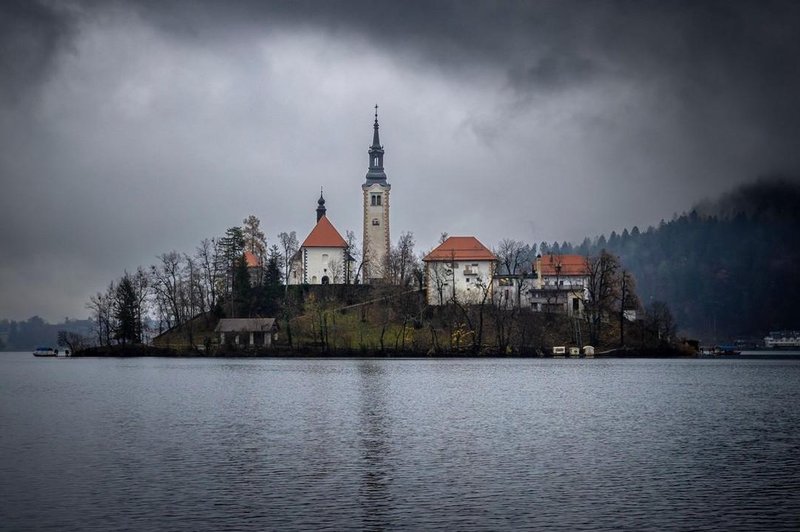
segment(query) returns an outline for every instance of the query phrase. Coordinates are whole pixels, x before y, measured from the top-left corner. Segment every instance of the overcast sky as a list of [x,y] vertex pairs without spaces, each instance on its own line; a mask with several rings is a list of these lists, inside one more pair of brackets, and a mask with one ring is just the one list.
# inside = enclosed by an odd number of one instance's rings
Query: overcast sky
[[302,240],[312,227],[320,187],[324,187],[329,217],[338,229],[361,233],[361,188],[367,168],[374,104],[378,102],[386,170],[392,187],[391,238],[412,230],[420,252],[434,246],[441,232],[476,236],[491,248],[504,236],[532,242],[580,239],[636,225],[644,227],[764,174],[800,175],[800,2],[555,1],[551,2],[290,2],[234,1],[46,2],[5,0],[0,11],[0,318],[25,319],[36,314],[52,321],[89,315],[84,302],[125,270],[153,263],[156,255],[169,250],[192,252],[202,238],[217,236],[252,213],[259,217],[272,244],[278,232],[295,230]]

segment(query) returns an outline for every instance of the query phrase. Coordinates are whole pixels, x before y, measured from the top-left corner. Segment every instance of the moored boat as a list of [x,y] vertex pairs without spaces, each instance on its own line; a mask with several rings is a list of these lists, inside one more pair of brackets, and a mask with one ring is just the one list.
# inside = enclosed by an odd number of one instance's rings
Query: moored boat
[[58,350],[51,347],[38,347],[33,351],[33,355],[37,357],[58,357]]

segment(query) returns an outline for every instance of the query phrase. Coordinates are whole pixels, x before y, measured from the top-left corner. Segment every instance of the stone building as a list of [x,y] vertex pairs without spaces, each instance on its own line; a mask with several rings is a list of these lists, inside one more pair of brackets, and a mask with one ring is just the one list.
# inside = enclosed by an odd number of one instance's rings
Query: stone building
[[385,269],[390,247],[390,194],[391,186],[387,181],[387,177],[383,165],[384,150],[379,138],[379,127],[376,104],[375,111],[373,141],[368,151],[369,155],[369,166],[365,182],[362,186],[363,198],[363,279],[365,283],[379,282],[385,278]]
[[232,319],[221,319],[216,327],[215,332],[219,334],[219,344],[240,347],[270,347],[278,331],[278,326],[277,321],[273,318],[236,318]]

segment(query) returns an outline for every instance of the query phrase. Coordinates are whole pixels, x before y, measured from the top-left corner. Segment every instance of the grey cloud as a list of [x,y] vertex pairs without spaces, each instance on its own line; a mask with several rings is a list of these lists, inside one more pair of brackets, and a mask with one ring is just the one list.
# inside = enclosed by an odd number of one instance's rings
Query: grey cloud
[[[331,216],[340,229],[358,229],[357,197],[371,131],[371,104],[380,101],[393,199],[393,230],[415,230],[420,248],[432,246],[440,232],[475,233],[490,245],[505,236],[533,241],[576,239],[625,226],[652,222],[758,174],[784,171],[796,176],[800,167],[800,60],[800,3],[788,2],[550,1],[546,2],[188,1],[75,2],[0,2],[0,68],[11,74],[0,79],[0,226],[16,228],[0,235],[0,317],[79,315],[86,297],[118,275],[170,249],[190,252],[200,238],[217,235],[252,212],[260,217],[268,232],[307,231],[320,185],[325,186]],[[64,266],[42,274],[41,256]]]
[[58,57],[68,46],[77,29],[75,17],[66,9],[36,0],[9,0],[0,3],[0,71],[4,73],[0,79],[0,103],[8,105],[19,105],[25,101],[49,73]]

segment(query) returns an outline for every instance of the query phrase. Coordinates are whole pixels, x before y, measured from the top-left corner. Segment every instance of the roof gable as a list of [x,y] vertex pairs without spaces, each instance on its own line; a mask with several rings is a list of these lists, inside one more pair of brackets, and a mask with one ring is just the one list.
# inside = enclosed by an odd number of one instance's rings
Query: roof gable
[[424,257],[423,261],[465,260],[492,261],[496,259],[495,255],[485,246],[473,236],[465,236],[463,237],[449,237],[445,241]]
[[260,267],[261,263],[260,259],[251,251],[245,251],[244,255],[247,267],[250,268],[256,267]]
[[315,226],[303,242],[301,247],[323,247],[346,248],[347,244],[346,242],[328,219],[327,216],[322,216]]
[[588,266],[587,257],[580,255],[556,255],[551,254],[540,257],[540,274],[545,275],[560,275],[564,276],[571,275],[578,275],[583,276],[588,275]]

